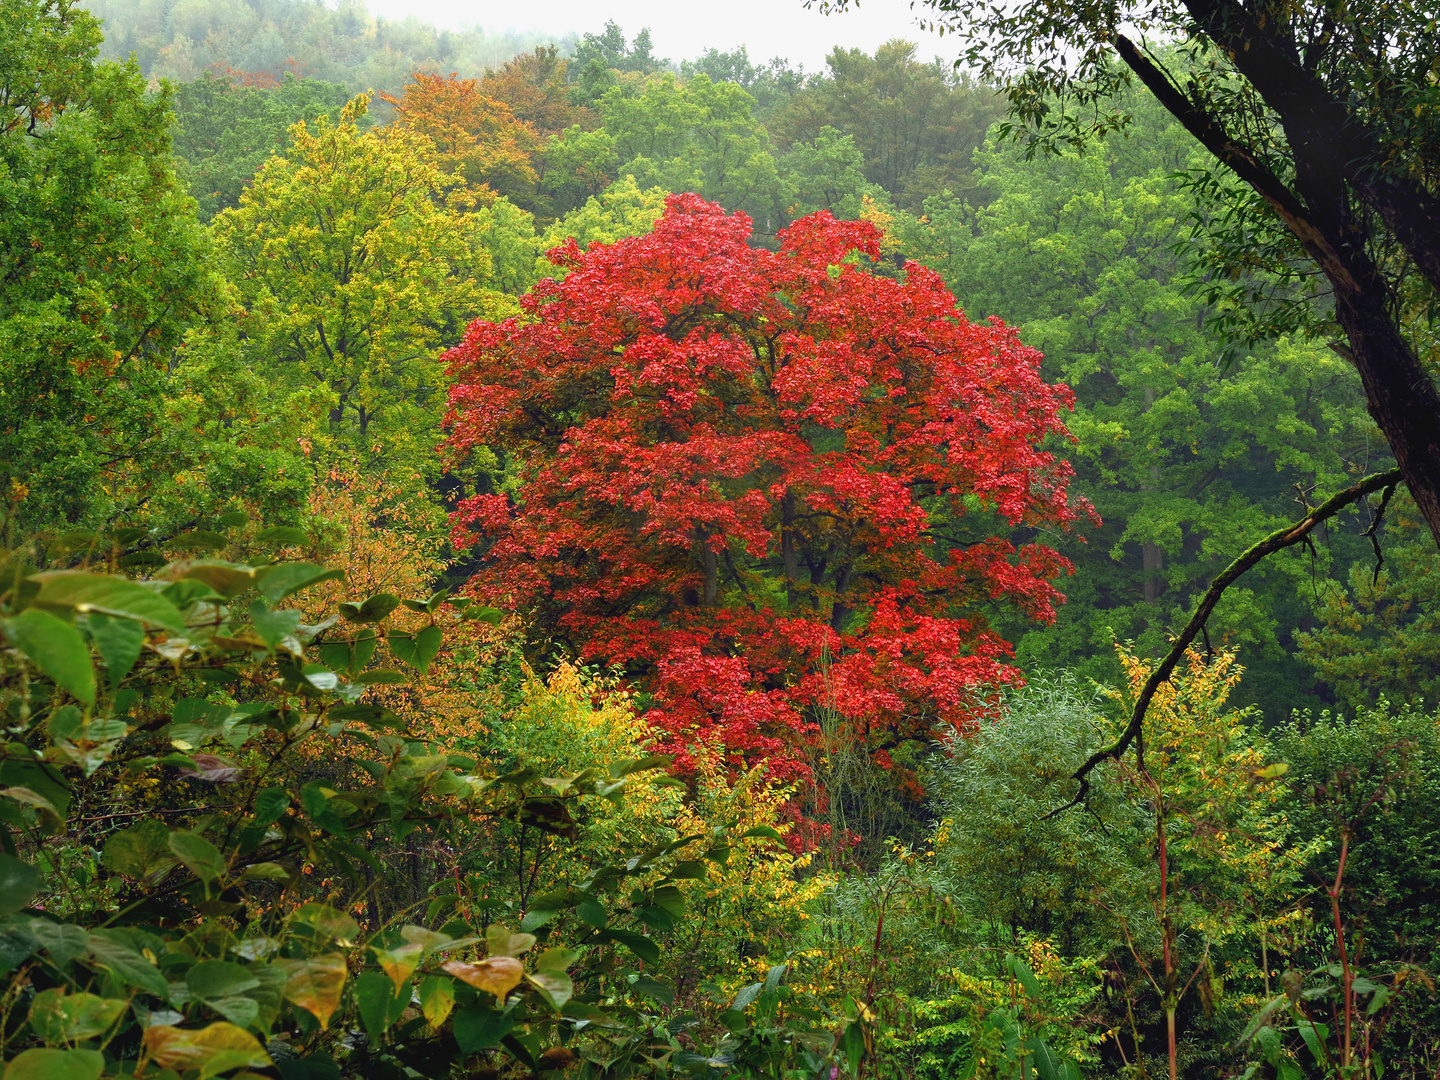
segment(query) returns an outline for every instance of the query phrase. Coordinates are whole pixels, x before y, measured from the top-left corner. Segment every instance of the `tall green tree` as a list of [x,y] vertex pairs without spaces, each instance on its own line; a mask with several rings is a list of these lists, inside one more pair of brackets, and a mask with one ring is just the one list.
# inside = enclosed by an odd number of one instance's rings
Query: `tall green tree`
[[765,129],[753,118],[753,97],[735,83],[717,83],[702,73],[686,83],[666,74],[647,81],[634,93],[618,86],[607,91],[600,102],[604,133],[613,140],[618,175],[633,175],[642,186],[658,186],[673,192],[694,192],[729,209],[749,212],[760,232],[772,234],[783,226],[784,193]]
[[189,464],[184,436],[171,424],[165,402],[175,380],[175,350],[190,323],[216,312],[224,294],[192,202],[176,179],[170,154],[170,91],[149,94],[135,64],[95,63],[101,37],[98,21],[66,0],[4,0],[0,5],[0,264],[0,499],[18,504],[11,523],[23,531],[58,524],[87,525],[135,507],[147,485]]
[[509,310],[501,296],[487,288],[492,263],[484,247],[470,242],[476,223],[461,195],[446,194],[451,187],[424,135],[395,127],[361,130],[368,103],[363,96],[346,106],[334,123],[325,118],[290,129],[291,153],[268,161],[235,208],[220,213],[213,226],[244,308],[240,321],[244,349],[254,365],[291,390],[322,388],[329,396],[328,449],[431,478],[440,469],[435,450],[448,384],[437,353],[472,316]]
[[208,221],[221,210],[238,204],[241,191],[270,156],[286,151],[288,128],[300,121],[314,122],[320,115],[336,115],[350,98],[344,86],[313,79],[297,79],[291,72],[273,89],[242,85],[231,78],[206,72],[202,78],[176,86],[174,153],[183,164],[180,170],[199,206],[201,218]]
[[[1247,544],[1296,516],[1298,494],[1344,487],[1347,475],[1384,468],[1386,448],[1358,403],[1358,379],[1333,351],[1298,341],[1256,348],[1244,364],[1223,368],[1221,344],[1203,328],[1204,302],[1189,294],[1186,268],[1176,251],[1198,209],[1193,192],[1175,179],[1200,153],[1186,132],[1154,104],[1135,104],[1136,128],[1129,139],[1115,134],[1085,150],[1031,161],[1014,144],[992,145],[977,155],[977,179],[989,201],[979,210],[950,195],[926,200],[926,220],[910,225],[911,253],[943,272],[971,317],[1001,316],[1046,354],[1046,373],[1076,390],[1073,460],[1079,488],[1093,498],[1106,526],[1066,549],[1078,570],[1064,588],[1070,598],[1054,627],[1025,630],[1020,657],[1113,680],[1112,635],[1134,640],[1147,653],[1163,652],[1169,627],[1183,619],[1198,592]],[[1301,553],[1260,567],[1229,593],[1210,623],[1214,641],[1231,640],[1252,672],[1243,690],[1282,716],[1311,685],[1310,672],[1293,658],[1292,629],[1309,616],[1314,564]],[[1344,563],[1369,551],[1352,520],[1328,540],[1326,554]]]
[[959,194],[970,190],[970,155],[984,141],[986,130],[1003,114],[1003,101],[992,88],[956,74],[939,60],[927,63],[918,60],[916,44],[894,39],[881,46],[872,56],[859,49],[836,48],[827,59],[828,73],[811,81],[768,121],[782,146],[818,139],[827,125],[853,138],[864,157],[865,178],[888,191],[902,207],[916,212],[926,196],[947,188]]
[[[1205,149],[1208,158],[1197,184],[1214,195],[1214,214],[1199,223],[1217,270],[1212,293],[1231,304],[1242,336],[1267,335],[1288,326],[1334,342],[1359,374],[1365,404],[1381,431],[1436,542],[1440,544],[1440,389],[1434,380],[1434,338],[1424,329],[1440,289],[1440,128],[1435,65],[1440,35],[1432,4],[1364,4],[1343,0],[1058,0],[1052,3],[927,1],[939,21],[959,36],[964,59],[984,75],[1004,79],[1017,120],[1038,146],[1058,147],[1129,123],[1129,110],[1112,93],[1139,80]],[[1277,272],[1291,287],[1277,292],[1266,279]]]

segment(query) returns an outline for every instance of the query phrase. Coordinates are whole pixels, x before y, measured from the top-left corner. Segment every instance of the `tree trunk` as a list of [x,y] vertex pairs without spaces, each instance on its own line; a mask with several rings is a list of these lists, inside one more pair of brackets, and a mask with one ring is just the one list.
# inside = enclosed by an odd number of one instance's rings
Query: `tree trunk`
[[1251,43],[1268,40],[1266,34],[1246,21],[1243,10],[1217,0],[1191,0],[1189,7],[1206,33],[1225,48],[1239,40],[1245,48],[1231,51],[1237,65],[1280,116],[1294,161],[1295,177],[1293,189],[1238,137],[1232,136],[1198,99],[1187,96],[1124,35],[1115,35],[1114,44],[1121,57],[1158,99],[1212,154],[1264,198],[1329,280],[1334,290],[1336,318],[1350,345],[1341,351],[1356,367],[1367,395],[1367,408],[1390,446],[1408,488],[1440,547],[1440,393],[1405,339],[1391,305],[1388,285],[1366,248],[1375,238],[1370,224],[1352,211],[1352,187],[1346,173],[1353,170],[1354,119],[1338,131],[1315,120],[1326,112],[1325,87],[1299,78],[1277,90],[1266,64],[1289,63],[1283,49],[1266,59],[1251,49]]

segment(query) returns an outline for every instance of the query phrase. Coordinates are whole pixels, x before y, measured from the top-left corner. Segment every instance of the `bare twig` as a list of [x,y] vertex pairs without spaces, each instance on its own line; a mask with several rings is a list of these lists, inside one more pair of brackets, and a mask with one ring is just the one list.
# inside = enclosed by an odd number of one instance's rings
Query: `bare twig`
[[1301,520],[1276,531],[1244,551],[1213,581],[1182,631],[1173,641],[1170,649],[1142,687],[1125,730],[1115,742],[1091,755],[1071,776],[1081,785],[1069,802],[1046,815],[1052,817],[1085,801],[1090,789],[1089,774],[1105,759],[1119,760],[1134,743],[1138,756],[1143,755],[1143,724],[1146,712],[1160,685],[1167,681],[1188,647],[1204,628],[1208,618],[1228,587],[1249,569],[1273,553],[1306,541],[1313,529],[1345,508],[1378,490],[1394,488],[1402,479],[1399,469],[1368,476],[1356,484],[1337,493],[1307,513]]

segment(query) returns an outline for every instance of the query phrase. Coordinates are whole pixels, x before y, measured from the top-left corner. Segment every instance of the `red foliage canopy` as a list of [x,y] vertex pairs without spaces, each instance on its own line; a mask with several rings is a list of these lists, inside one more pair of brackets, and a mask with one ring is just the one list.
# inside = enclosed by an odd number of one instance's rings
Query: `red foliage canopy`
[[806,771],[798,749],[820,706],[832,707],[879,756],[903,738],[928,737],[938,723],[964,724],[976,688],[1017,680],[1008,644],[991,631],[980,609],[1009,600],[1035,620],[1051,620],[1060,595],[1048,580],[1071,569],[1066,559],[1039,543],[1016,546],[992,532],[1066,526],[1088,508],[1067,498],[1070,468],[1040,444],[1066,431],[1060,418],[1072,395],[1040,378],[1040,355],[1002,324],[970,324],[936,274],[911,263],[900,281],[866,272],[879,238],[872,225],[812,214],[783,232],[778,253],[749,247],[750,221],[691,195],[673,196],[652,234],[581,252],[573,243],[550,254],[569,275],[537,285],[517,319],[475,323],[448,357],[456,374],[450,443],[458,453],[481,444],[508,450],[521,477],[516,497],[481,495],[464,501],[454,519],[457,546],[489,540],[471,589],[487,600],[534,612],[543,632],[568,640],[585,659],[625,666],[652,703],[651,717],[683,764],[696,740],[717,740],[737,756],[765,756],[780,777]]

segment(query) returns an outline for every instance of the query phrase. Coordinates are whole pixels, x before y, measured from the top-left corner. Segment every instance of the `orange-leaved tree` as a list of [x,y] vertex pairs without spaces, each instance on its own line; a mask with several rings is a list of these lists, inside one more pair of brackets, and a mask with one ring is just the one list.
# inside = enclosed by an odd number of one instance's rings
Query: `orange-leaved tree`
[[535,183],[536,175],[531,158],[540,145],[540,138],[531,124],[518,120],[509,106],[481,91],[476,80],[416,72],[399,99],[383,92],[380,97],[395,107],[397,124],[429,137],[434,144],[438,163],[473,189],[488,188],[503,194],[526,190]]

